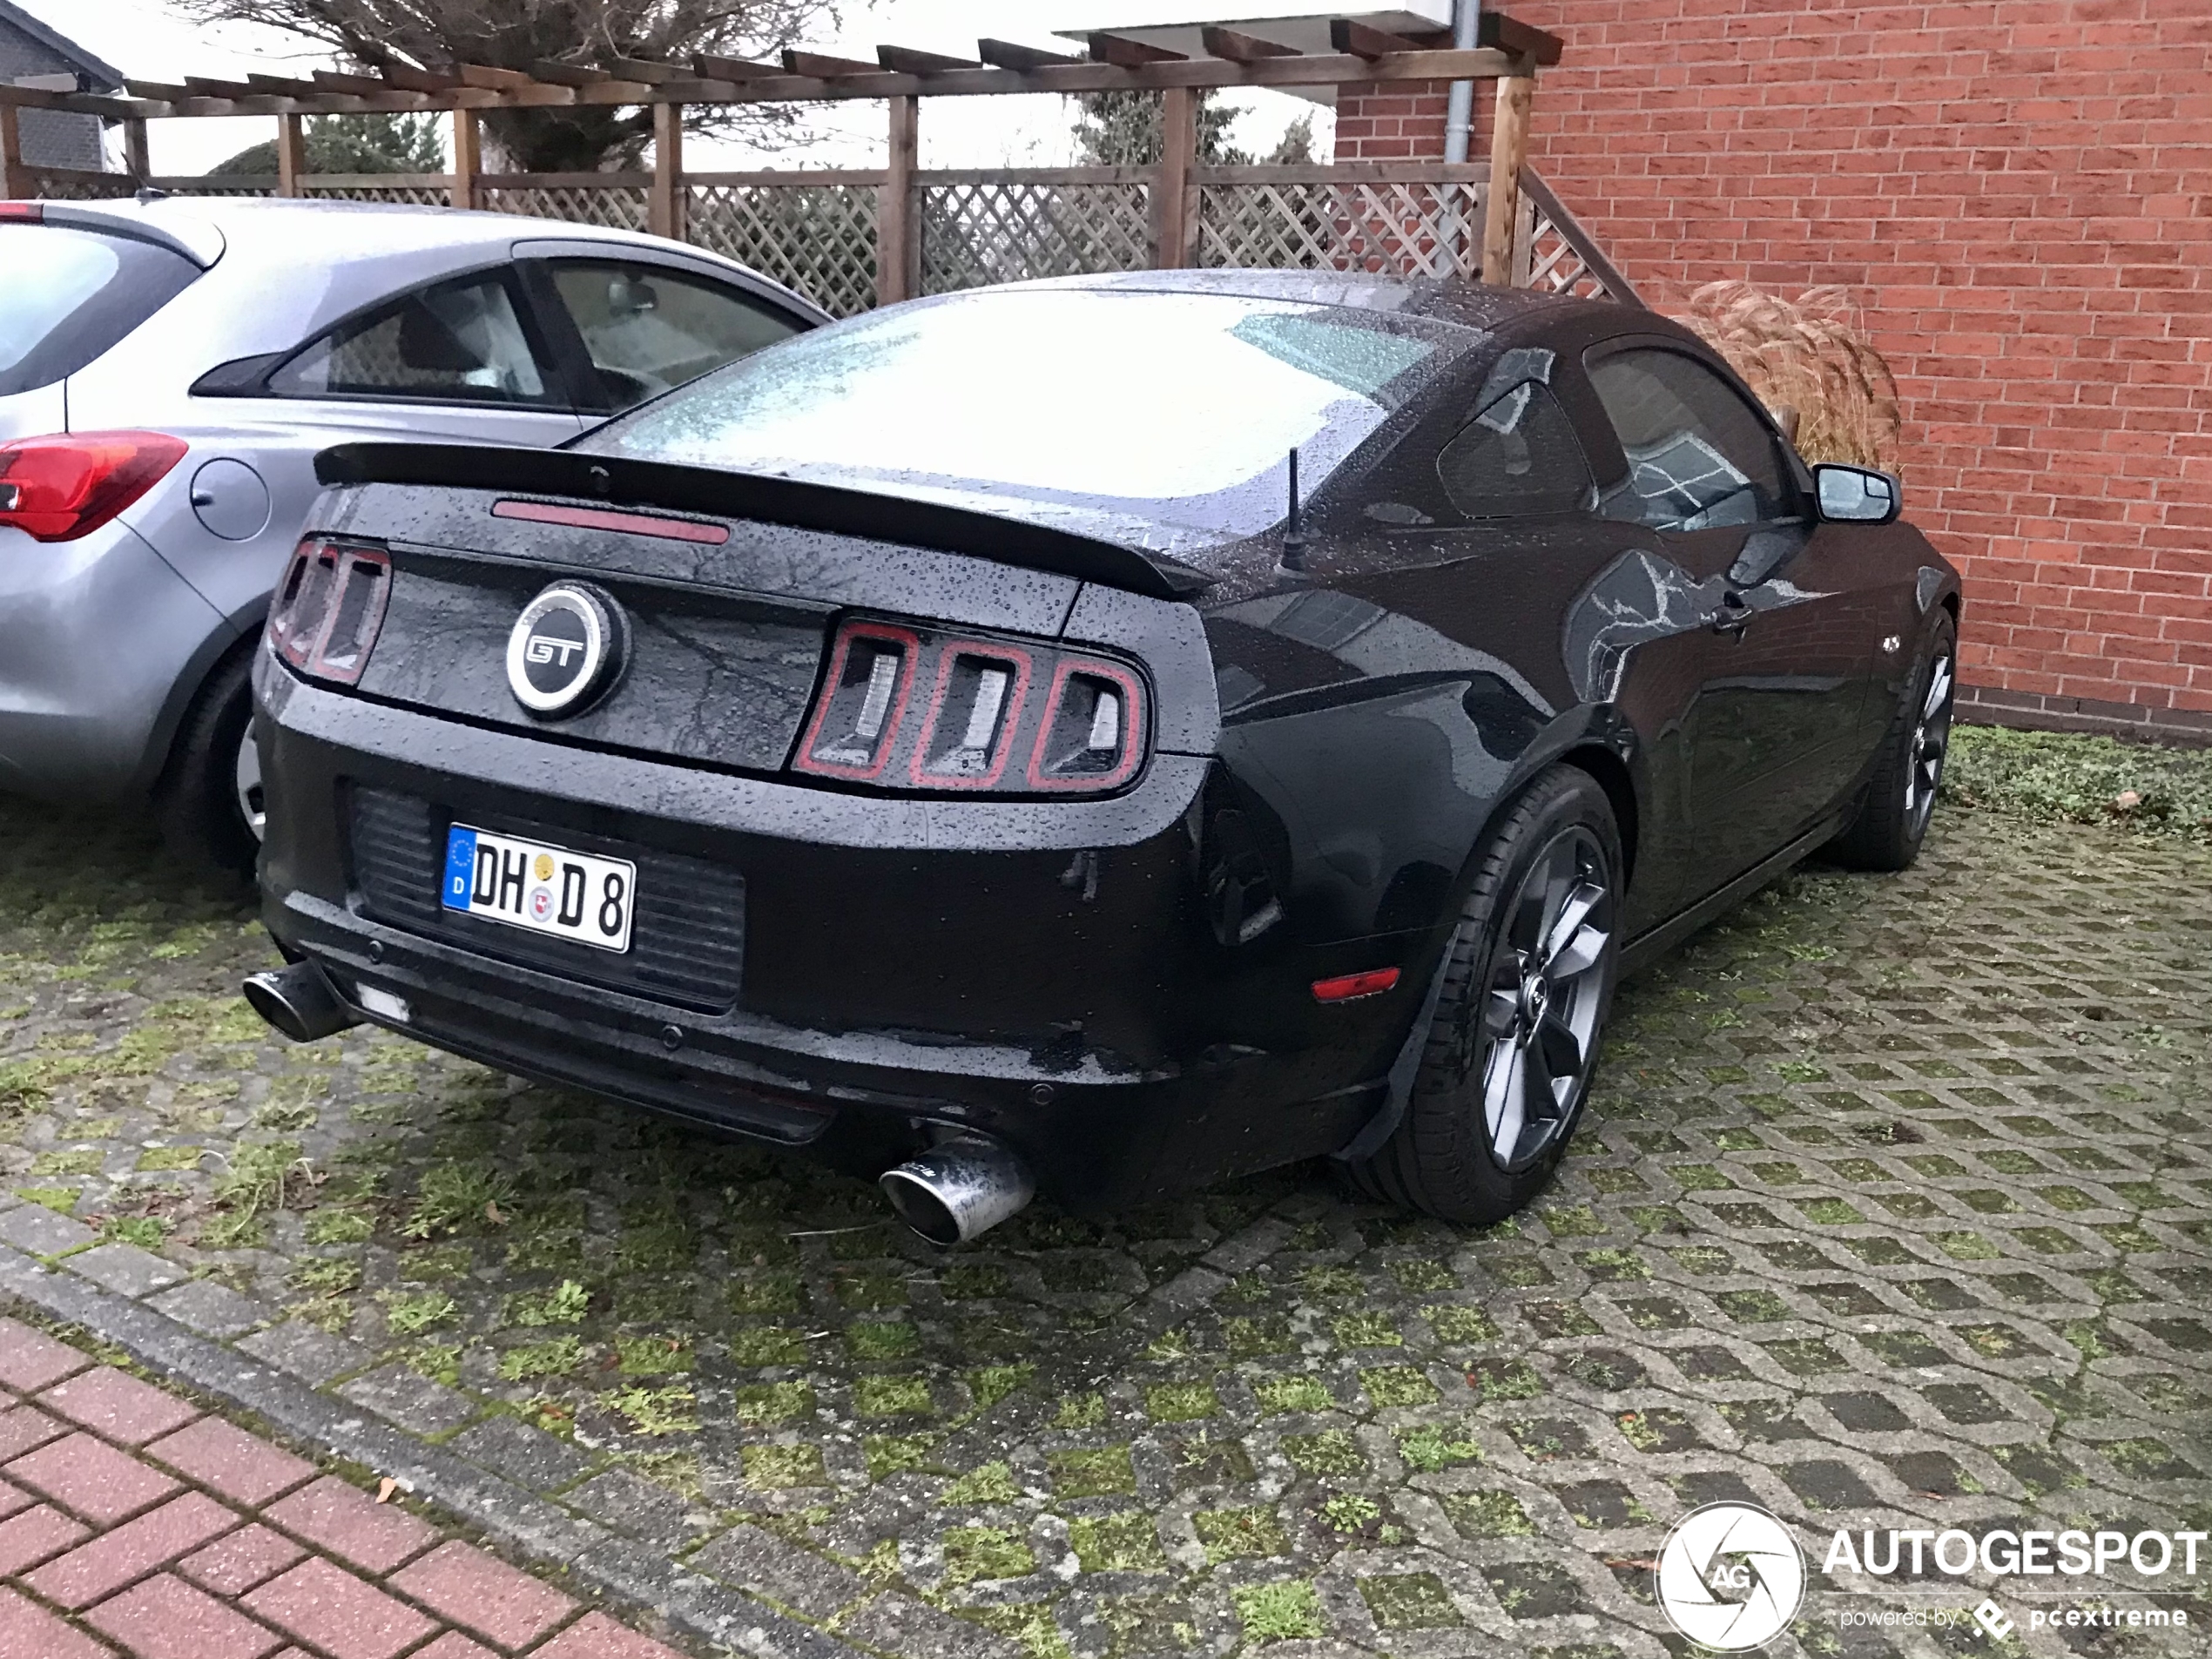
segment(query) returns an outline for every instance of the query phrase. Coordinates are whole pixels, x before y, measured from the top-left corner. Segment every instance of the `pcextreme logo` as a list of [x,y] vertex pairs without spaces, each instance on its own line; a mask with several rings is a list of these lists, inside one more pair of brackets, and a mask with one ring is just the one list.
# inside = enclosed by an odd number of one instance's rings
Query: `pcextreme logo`
[[1657,1596],[1662,1609],[1679,1633],[1704,1648],[1728,1653],[1764,1646],[1788,1628],[1803,1599],[1806,1570],[1804,1557],[1784,1525],[1764,1507],[1736,1502],[1716,1502],[1692,1510],[1669,1532],[1658,1558]]

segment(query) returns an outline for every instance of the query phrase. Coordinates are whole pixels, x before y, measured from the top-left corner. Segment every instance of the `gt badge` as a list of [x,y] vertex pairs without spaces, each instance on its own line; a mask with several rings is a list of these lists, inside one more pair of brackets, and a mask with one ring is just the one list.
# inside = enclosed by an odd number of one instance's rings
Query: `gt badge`
[[621,610],[611,597],[587,583],[563,582],[545,589],[523,609],[510,634],[507,652],[507,676],[513,696],[530,713],[550,718],[583,711],[619,676],[628,635]]

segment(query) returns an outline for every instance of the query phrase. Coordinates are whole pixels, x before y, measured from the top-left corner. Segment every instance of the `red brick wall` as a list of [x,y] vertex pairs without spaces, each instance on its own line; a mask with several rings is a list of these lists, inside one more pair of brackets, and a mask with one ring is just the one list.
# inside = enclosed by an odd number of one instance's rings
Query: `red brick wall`
[[[1831,0],[1510,0],[1513,13],[1565,37],[1566,61],[1539,82],[1532,158],[1635,282],[1660,300],[1714,278],[1742,277],[1784,294],[1831,282],[1851,288],[1901,386],[1908,512],[1967,573],[1963,677],[2020,705],[2079,698],[2212,714],[2212,0],[1936,0],[1868,6]],[[1339,116],[1339,158],[1441,153],[1441,88],[1345,100]]]

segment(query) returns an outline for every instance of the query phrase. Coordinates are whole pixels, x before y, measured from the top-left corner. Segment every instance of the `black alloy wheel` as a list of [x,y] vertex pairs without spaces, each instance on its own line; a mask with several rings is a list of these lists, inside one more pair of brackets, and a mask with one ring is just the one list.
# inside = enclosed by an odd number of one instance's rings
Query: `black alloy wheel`
[[1873,871],[1903,871],[1917,860],[1938,799],[1950,741],[1956,692],[1956,628],[1946,614],[1935,625],[1920,662],[1892,716],[1857,819],[1827,849],[1829,855],[1846,867]]
[[1445,976],[1405,1116],[1382,1148],[1348,1169],[1354,1186],[1368,1196],[1464,1224],[1491,1225],[1524,1207],[1548,1182],[1576,1126],[1590,1085],[1617,972],[1619,908],[1623,860],[1615,819],[1605,792],[1588,774],[1562,765],[1540,776],[1504,813],[1475,858],[1474,880],[1441,972]]

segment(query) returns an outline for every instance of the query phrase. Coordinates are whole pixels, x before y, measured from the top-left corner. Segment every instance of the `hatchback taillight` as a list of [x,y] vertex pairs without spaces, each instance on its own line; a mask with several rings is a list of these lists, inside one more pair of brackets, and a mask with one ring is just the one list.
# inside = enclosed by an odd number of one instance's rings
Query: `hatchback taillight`
[[1147,711],[1143,678],[1127,664],[1049,644],[941,632],[922,626],[855,617],[840,626],[831,648],[829,665],[792,764],[797,772],[906,792],[1096,792],[1120,787],[1136,776],[1143,759]]
[[78,539],[106,524],[139,499],[189,452],[186,443],[169,435],[141,431],[96,431],[33,437],[0,444],[0,526],[17,528],[44,543]]
[[358,683],[384,619],[391,578],[388,556],[381,551],[308,540],[300,543],[275,590],[267,624],[267,638],[280,658],[308,676],[347,685]]

